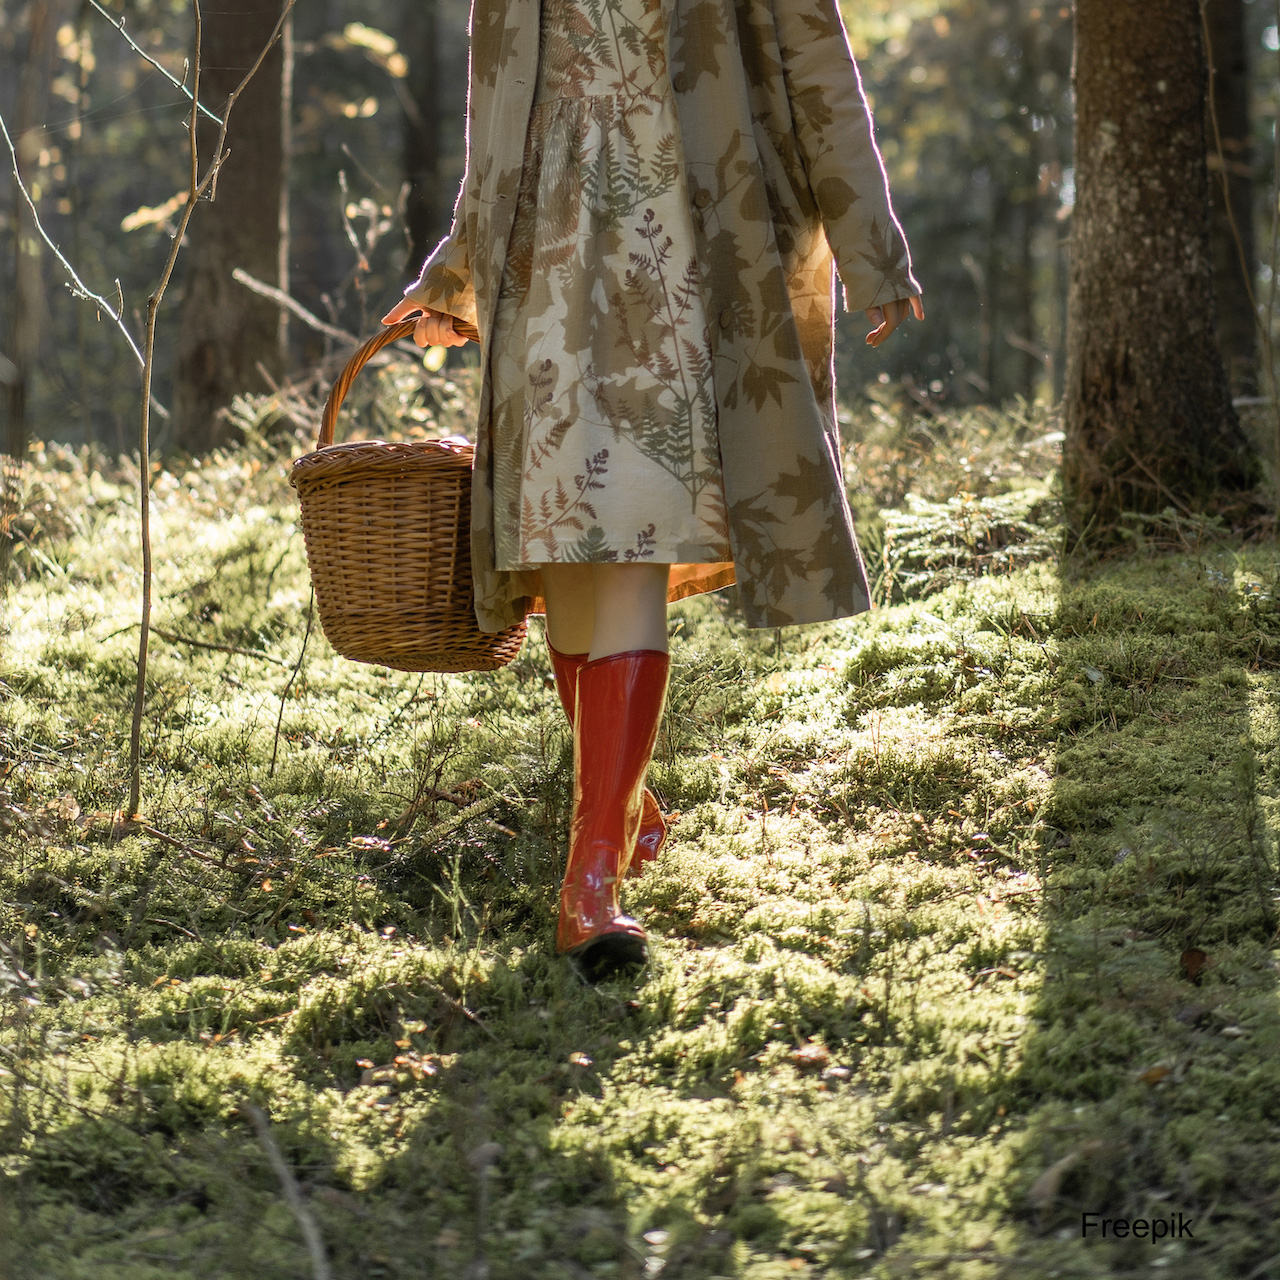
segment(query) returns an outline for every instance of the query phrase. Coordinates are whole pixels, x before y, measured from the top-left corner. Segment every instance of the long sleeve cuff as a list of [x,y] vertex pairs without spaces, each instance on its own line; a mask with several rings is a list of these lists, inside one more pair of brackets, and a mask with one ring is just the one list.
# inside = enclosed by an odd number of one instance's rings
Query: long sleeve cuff
[[405,296],[423,307],[454,316],[475,326],[477,322],[477,310],[463,220],[458,219],[449,235],[443,239],[427,260],[419,277],[405,292]]
[[920,294],[905,237],[893,211],[886,171],[875,141],[871,113],[835,0],[775,0],[775,12],[784,74],[805,169],[844,288],[846,307],[859,310]]

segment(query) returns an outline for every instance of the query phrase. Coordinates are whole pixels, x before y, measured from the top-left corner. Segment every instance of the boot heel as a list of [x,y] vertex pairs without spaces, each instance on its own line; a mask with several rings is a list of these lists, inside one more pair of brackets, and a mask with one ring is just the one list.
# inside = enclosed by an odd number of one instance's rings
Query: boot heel
[[594,982],[618,971],[643,967],[648,961],[648,945],[646,935],[637,923],[635,932],[629,930],[603,933],[565,954],[578,966],[589,981]]

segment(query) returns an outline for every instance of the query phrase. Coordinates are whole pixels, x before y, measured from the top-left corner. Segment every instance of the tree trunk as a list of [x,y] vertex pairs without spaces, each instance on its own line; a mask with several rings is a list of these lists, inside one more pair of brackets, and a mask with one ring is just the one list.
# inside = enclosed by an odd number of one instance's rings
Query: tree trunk
[[[292,113],[295,63],[294,40],[294,14],[289,12],[282,27],[280,44],[281,66],[279,105],[280,129],[280,182],[278,210],[277,261],[276,287],[287,295],[291,289],[291,252],[292,238],[290,192],[293,145]],[[282,368],[288,368],[290,360],[290,313],[281,307],[277,317],[277,334],[278,356]]]
[[[263,388],[259,362],[274,376],[280,372],[278,309],[234,281],[231,272],[238,266],[266,283],[278,279],[283,155],[281,122],[282,50],[278,41],[234,107],[228,140],[230,155],[217,180],[215,201],[196,210],[189,232],[191,244],[177,345],[173,443],[185,451],[198,452],[230,442],[231,429],[218,413],[237,393]],[[206,12],[203,33],[201,98],[217,112],[243,78],[270,37],[280,14],[279,0],[246,0],[234,10]],[[200,127],[206,156],[215,139],[215,129]]]
[[1234,394],[1257,395],[1257,327],[1250,294],[1256,279],[1256,243],[1254,223],[1253,149],[1251,136],[1249,63],[1244,0],[1207,0],[1205,11],[1214,76],[1212,104],[1217,126],[1216,137],[1211,125],[1208,139],[1211,182],[1214,277],[1219,309],[1219,342]]
[[1073,539],[1107,535],[1123,512],[1220,508],[1258,480],[1258,466],[1234,412],[1217,340],[1205,141],[1207,73],[1198,0],[1076,0],[1076,179],[1069,317],[1064,486]]
[[1018,380],[1018,393],[1029,403],[1034,402],[1040,377],[1044,367],[1044,360],[1033,353],[1040,347],[1035,311],[1036,289],[1034,250],[1034,240],[1038,219],[1038,203],[1031,197],[1022,202],[1019,253],[1017,262],[1016,283],[1018,293],[1017,322],[1023,358]]
[[409,242],[405,276],[416,279],[423,263],[443,233],[442,218],[447,214],[448,204],[439,199],[439,127],[437,3],[433,0],[411,0],[404,12],[404,47],[408,52],[410,70],[404,99],[404,171],[408,187],[405,214]]
[[[14,208],[14,252],[13,297],[7,345],[10,357],[0,364],[0,382],[5,383],[7,410],[4,451],[18,460],[25,458],[28,435],[26,414],[30,377],[36,366],[46,326],[47,306],[44,291],[41,242],[30,210],[15,182],[13,186]],[[27,43],[19,83],[13,133],[19,168],[25,186],[39,199],[37,163],[45,135],[41,125],[45,114],[56,17],[46,0],[32,0],[27,12]]]

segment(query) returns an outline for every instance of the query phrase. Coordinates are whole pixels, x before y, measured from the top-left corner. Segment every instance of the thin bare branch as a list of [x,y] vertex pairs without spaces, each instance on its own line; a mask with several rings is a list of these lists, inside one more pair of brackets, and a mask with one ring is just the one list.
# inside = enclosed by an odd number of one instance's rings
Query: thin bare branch
[[[89,0],[89,4],[111,25],[112,25],[137,54],[158,71],[176,88],[190,100],[195,101],[194,94],[186,86],[184,81],[180,81],[159,62],[149,54],[127,33],[123,16],[118,21],[96,0]],[[223,123],[222,119],[202,104],[197,102],[196,106],[201,113],[219,125]]]
[[299,1185],[274,1138],[269,1119],[263,1111],[252,1103],[246,1101],[240,1104],[240,1110],[249,1120],[280,1184],[285,1200],[298,1223],[311,1260],[314,1280],[332,1280],[332,1273],[321,1233],[306,1203]]
[[[1276,383],[1274,365],[1274,327],[1277,304],[1277,278],[1280,259],[1280,115],[1273,123],[1273,178],[1271,196],[1272,217],[1270,255],[1271,275],[1269,283],[1263,338],[1269,374],[1268,386],[1271,393],[1273,413],[1280,414],[1276,407]],[[1280,492],[1280,419],[1273,431],[1277,470],[1276,485]],[[1277,24],[1280,24],[1280,0],[1276,0],[1273,6]],[[1280,50],[1276,56],[1280,62]]]
[[[45,228],[36,205],[22,177],[17,151],[2,114],[0,114],[0,130],[9,149],[13,177],[32,216],[34,226],[43,241],[54,255],[70,280],[69,289],[75,297],[95,304],[98,309],[106,313],[124,336],[140,367],[145,363],[143,354],[123,318],[123,297],[119,281],[115,281],[120,302],[116,308],[102,296],[89,288]],[[161,417],[167,420],[170,416],[168,410],[152,396],[151,405]]]
[[232,277],[252,292],[273,302],[283,310],[290,312],[313,329],[335,340],[355,346],[360,345],[361,338],[322,320],[282,290],[260,281],[237,266],[232,273]]
[[305,633],[297,662],[282,693],[273,742],[273,747],[268,776],[273,777],[276,763],[282,722],[287,698],[303,665],[312,628],[314,616],[315,594],[313,586],[310,596]]
[[128,817],[137,817],[141,799],[141,736],[150,631],[152,564],[150,533],[150,392],[153,373],[156,323],[159,307],[173,274],[197,202],[207,191],[211,199],[215,199],[217,174],[230,153],[225,148],[228,126],[235,104],[277,40],[296,0],[286,0],[272,33],[255,60],[228,99],[205,177],[200,178],[197,128],[202,44],[202,18],[199,0],[192,0],[194,28],[192,106],[188,113],[189,180],[188,195],[160,280],[147,302],[143,372],[144,390],[139,437],[140,460],[140,519],[143,563],[142,602],[138,664],[130,742],[130,769]]
[[0,114],[0,128],[10,153],[12,174],[24,200],[33,216],[35,226],[43,241],[54,254],[72,282],[71,288],[75,296],[94,303],[112,319],[122,332],[140,366],[144,363],[143,354],[123,321],[120,310],[115,309],[102,295],[95,292],[85,283],[48,233],[40,218],[38,209],[22,177],[16,146],[10,134],[2,114]]

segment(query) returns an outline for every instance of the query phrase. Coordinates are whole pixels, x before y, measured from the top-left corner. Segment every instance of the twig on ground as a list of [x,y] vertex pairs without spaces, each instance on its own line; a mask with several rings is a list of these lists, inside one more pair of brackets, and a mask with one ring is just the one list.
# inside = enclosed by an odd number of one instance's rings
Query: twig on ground
[[467,807],[474,801],[463,796],[433,788],[428,788],[423,793],[424,798],[436,799],[450,803],[460,808]]
[[288,666],[285,661],[262,651],[204,641],[152,627],[151,630],[154,635],[171,642],[208,650],[259,659],[283,667]]
[[282,722],[287,698],[300,671],[305,657],[313,623],[315,598],[314,587],[312,587],[308,608],[306,628],[298,659],[281,695],[280,704],[273,740],[273,749],[267,777],[273,777],[276,764]]
[[269,1119],[260,1108],[247,1101],[240,1104],[240,1110],[249,1120],[280,1183],[285,1200],[298,1223],[311,1259],[314,1280],[332,1280],[332,1273],[321,1233],[305,1201],[298,1183],[273,1136]]
[[148,916],[144,918],[144,922],[164,925],[172,928],[189,938],[198,942],[202,940],[198,934],[175,922],[164,918]]
[[322,320],[282,290],[258,280],[240,267],[233,269],[232,278],[254,293],[276,303],[281,308],[290,312],[313,329],[335,340],[355,346],[360,346],[361,338]]
[[193,848],[180,840],[144,823],[136,823],[136,828],[141,832],[160,842],[177,849],[188,856],[205,863],[219,870],[226,870],[217,860]]
[[499,1038],[475,1013],[465,1007],[461,1002],[447,994],[441,986],[428,980],[421,980],[423,986],[430,988],[435,994],[453,1010],[486,1034],[492,1040],[497,1042]]
[[426,851],[430,846],[472,820],[485,815],[503,801],[503,795],[499,792],[495,792],[482,800],[477,800],[459,810],[457,814],[444,820],[424,833],[417,847],[407,856],[412,857]]
[[394,828],[397,832],[406,829],[425,809],[430,801],[442,801],[452,804],[460,809],[468,807],[473,803],[471,799],[432,787],[425,787],[419,791],[401,814],[395,819]]

